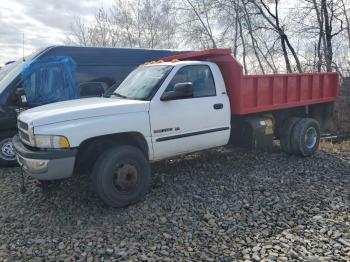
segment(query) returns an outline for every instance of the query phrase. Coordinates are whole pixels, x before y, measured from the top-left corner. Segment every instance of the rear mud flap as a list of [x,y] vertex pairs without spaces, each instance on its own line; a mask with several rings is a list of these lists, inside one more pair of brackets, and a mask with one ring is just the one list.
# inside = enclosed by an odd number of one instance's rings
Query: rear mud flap
[[274,130],[273,125],[273,120],[268,117],[252,117],[250,118],[240,119],[232,121],[232,124],[230,140],[230,144],[241,147],[253,150],[256,149],[260,149],[268,151],[272,151],[273,149]]

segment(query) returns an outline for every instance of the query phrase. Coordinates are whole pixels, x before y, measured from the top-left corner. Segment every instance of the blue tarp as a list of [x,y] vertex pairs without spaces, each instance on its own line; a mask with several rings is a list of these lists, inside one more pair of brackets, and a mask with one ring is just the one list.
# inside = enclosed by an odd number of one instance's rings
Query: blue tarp
[[23,82],[23,87],[26,94],[27,102],[29,106],[37,106],[55,102],[76,99],[80,97],[79,90],[76,83],[76,78],[75,74],[76,70],[76,63],[71,57],[65,56],[53,56],[51,57],[46,57],[41,59],[35,60],[24,67],[21,74]]

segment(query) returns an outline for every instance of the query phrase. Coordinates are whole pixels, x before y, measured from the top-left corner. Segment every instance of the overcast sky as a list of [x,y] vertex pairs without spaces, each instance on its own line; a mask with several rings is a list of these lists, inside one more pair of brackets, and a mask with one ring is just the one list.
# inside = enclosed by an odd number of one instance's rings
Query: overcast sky
[[97,9],[102,6],[106,8],[112,6],[113,0],[0,0],[0,67],[5,62],[11,60],[15,60],[22,57],[22,38],[23,32],[25,37],[25,55],[31,54],[37,48],[49,45],[62,44],[66,38],[67,33],[74,16],[80,16],[84,19],[88,20],[92,19]]
[[[63,44],[65,40],[71,24],[75,16],[80,16],[83,20],[92,21],[95,13],[102,6],[107,9],[112,6],[114,0],[0,0],[0,67],[7,61],[12,60],[16,60],[22,57],[22,40],[23,32],[25,42],[24,47],[25,55],[28,55],[40,47],[51,45]],[[284,0],[283,3],[286,7],[299,0]]]

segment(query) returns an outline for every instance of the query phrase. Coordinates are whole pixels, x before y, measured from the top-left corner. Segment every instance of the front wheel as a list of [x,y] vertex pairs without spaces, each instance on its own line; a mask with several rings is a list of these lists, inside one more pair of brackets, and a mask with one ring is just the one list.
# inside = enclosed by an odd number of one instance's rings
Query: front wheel
[[17,133],[13,131],[8,131],[10,132],[5,132],[1,134],[0,135],[0,167],[9,167],[16,166],[17,164],[16,157],[12,142],[12,138]]
[[149,190],[151,182],[150,167],[145,155],[137,148],[132,146],[118,146],[108,150],[101,155],[95,163],[91,177],[92,184],[95,190],[102,200],[108,205],[112,207],[125,207],[142,200]]

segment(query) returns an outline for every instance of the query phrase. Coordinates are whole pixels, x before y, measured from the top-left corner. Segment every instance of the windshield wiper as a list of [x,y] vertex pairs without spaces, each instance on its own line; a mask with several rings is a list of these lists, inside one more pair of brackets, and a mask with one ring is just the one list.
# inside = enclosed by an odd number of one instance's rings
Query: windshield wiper
[[115,92],[110,96],[115,96],[123,98],[128,99],[128,97]]

